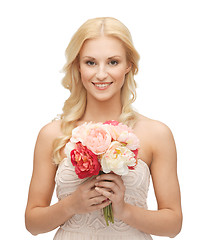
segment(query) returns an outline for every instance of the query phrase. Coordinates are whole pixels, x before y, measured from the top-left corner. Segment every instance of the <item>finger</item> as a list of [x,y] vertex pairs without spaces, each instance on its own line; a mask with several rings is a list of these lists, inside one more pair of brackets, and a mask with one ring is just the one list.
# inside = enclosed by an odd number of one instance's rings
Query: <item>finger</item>
[[105,181],[102,181],[95,183],[95,186],[103,188],[107,191],[109,190],[110,192],[111,190],[115,193],[118,193],[120,190],[119,186],[114,182],[112,180],[111,182]]
[[[95,188],[91,190],[88,194],[88,198],[91,199],[97,197],[102,196],[100,193],[95,190]],[[95,186],[94,185],[94,187],[95,187]]]
[[[87,193],[88,195],[87,194],[88,198],[89,199],[90,199],[101,196],[103,195],[101,194],[94,189],[96,188],[93,189]],[[104,189],[107,191],[111,191],[111,189],[107,188]]]
[[95,190],[104,196],[112,201],[114,200],[114,194],[112,192],[108,191],[107,192],[104,188],[96,187],[95,186]]
[[111,204],[111,201],[109,200],[107,201],[105,201],[100,204],[96,205],[92,205],[90,208],[91,211],[95,211],[101,209],[102,209]]
[[93,178],[90,178],[83,183],[82,185],[83,185],[88,189],[90,189],[94,187],[96,182],[97,182],[97,180],[94,176]]
[[117,175],[112,173],[113,174],[103,174],[95,178],[99,181],[111,181],[115,182],[120,189],[123,190],[125,189],[124,183],[121,177],[122,176]]
[[94,205],[101,204],[106,201],[108,201],[108,198],[104,197],[106,196],[101,195],[101,196],[90,199],[90,201],[89,201],[91,205]]
[[120,178],[122,177],[118,175],[113,173],[108,173],[110,174],[103,174],[96,177],[97,180],[103,180],[106,181],[104,180],[111,181],[124,181]]

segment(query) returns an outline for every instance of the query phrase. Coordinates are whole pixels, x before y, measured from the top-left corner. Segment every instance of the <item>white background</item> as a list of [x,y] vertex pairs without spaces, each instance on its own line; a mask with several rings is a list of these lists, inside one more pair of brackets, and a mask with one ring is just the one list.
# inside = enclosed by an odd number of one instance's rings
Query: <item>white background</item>
[[[205,173],[205,118],[206,46],[205,26],[206,18],[204,1],[196,0],[191,1],[177,0],[170,1],[166,0],[136,1],[104,0],[100,1],[38,0],[33,1],[29,0],[5,0],[0,2],[0,22],[1,26],[0,49],[0,73],[1,85],[0,89],[1,117],[0,131],[1,137],[1,157],[0,180],[1,187],[0,208],[2,226],[1,227],[1,236],[8,235],[3,239],[16,239],[29,240],[52,239],[54,232],[48,233],[34,237],[24,229],[24,214],[32,168],[33,151],[37,135],[41,127],[53,119],[60,112],[64,102],[68,96],[68,92],[61,86],[61,80],[64,75],[60,72],[65,62],[64,52],[71,37],[80,25],[89,18],[105,16],[110,16],[120,19],[130,30],[133,37],[134,44],[141,56],[139,75],[135,76],[139,86],[137,100],[135,105],[139,112],[149,117],[162,121],[170,127],[176,140],[178,155],[178,172],[181,189],[184,219],[182,231],[176,238],[181,240],[196,239],[203,239],[205,234],[205,207],[206,197],[204,184],[206,180]],[[151,188],[148,201],[150,210],[156,208],[155,199]],[[154,239],[169,239],[162,237],[154,237]]]

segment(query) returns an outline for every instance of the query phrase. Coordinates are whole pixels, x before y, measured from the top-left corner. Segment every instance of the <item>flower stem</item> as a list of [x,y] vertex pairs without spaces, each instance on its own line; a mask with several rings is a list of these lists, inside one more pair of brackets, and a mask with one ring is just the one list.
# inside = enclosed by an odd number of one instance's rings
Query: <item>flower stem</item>
[[[104,216],[107,226],[109,226],[109,222],[114,223],[114,218],[112,208],[112,204],[110,203],[109,205],[104,208],[103,209]],[[101,171],[100,170],[99,175],[104,174],[104,173],[105,172]]]
[[114,220],[112,208],[112,204],[109,204],[108,206],[103,209],[104,216],[107,226],[109,226],[109,222],[114,223]]

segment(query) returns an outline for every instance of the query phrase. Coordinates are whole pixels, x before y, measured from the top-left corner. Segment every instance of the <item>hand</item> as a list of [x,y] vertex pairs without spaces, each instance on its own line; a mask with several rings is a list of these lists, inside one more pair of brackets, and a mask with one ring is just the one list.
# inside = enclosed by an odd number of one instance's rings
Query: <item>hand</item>
[[89,179],[89,180],[82,184],[77,188],[75,192],[74,191],[70,197],[72,198],[72,205],[75,214],[82,214],[98,210],[103,208],[109,205],[111,202],[108,198],[99,193],[95,190],[95,183],[97,182],[96,178],[92,178],[94,179]]
[[98,182],[95,183],[95,190],[100,194],[101,194],[110,200],[111,200],[114,217],[115,217],[120,220],[122,220],[122,217],[124,214],[126,204],[124,200],[125,188],[123,181],[121,177],[121,176],[111,173],[109,174],[103,174],[97,177]]

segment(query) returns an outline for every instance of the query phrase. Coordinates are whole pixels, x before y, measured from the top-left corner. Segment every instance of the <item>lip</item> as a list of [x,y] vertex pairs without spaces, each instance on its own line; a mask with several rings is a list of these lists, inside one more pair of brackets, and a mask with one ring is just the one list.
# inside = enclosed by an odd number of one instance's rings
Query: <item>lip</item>
[[[103,82],[100,83],[92,82],[95,88],[99,90],[104,90],[108,89],[113,82],[107,82],[101,83]],[[107,86],[103,87],[99,87],[96,85],[104,85],[105,84],[109,84]]]
[[95,85],[96,84],[100,85],[101,84],[112,84],[114,82],[91,82]]

